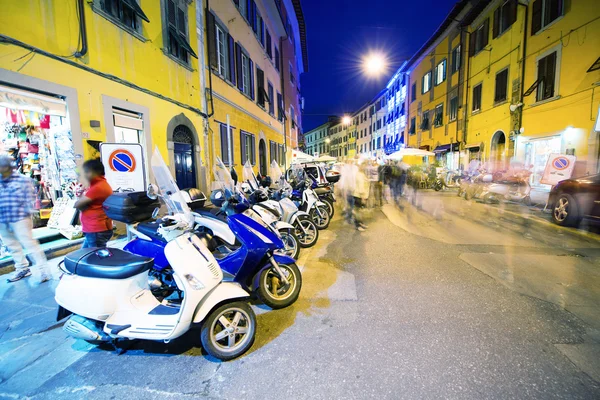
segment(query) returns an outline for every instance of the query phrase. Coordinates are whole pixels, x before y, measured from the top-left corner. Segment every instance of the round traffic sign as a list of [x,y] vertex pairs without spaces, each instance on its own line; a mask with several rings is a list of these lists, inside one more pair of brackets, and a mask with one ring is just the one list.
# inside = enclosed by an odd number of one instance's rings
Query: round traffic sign
[[569,167],[570,162],[566,157],[562,157],[562,156],[554,159],[553,163],[553,167],[558,170],[563,170]]
[[110,168],[114,171],[121,172],[132,172],[136,169],[136,164],[135,157],[129,151],[122,149],[117,149],[110,154],[109,159],[109,164]]

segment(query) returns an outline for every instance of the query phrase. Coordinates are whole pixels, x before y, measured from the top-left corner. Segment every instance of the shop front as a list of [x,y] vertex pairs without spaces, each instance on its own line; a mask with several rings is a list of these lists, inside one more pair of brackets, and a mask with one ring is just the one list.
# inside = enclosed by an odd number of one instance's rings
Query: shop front
[[[78,227],[73,225],[76,215],[75,210],[67,204],[72,200],[77,179],[76,157],[67,103],[64,97],[6,85],[0,83],[0,152],[14,157],[16,171],[32,179],[35,191],[35,200],[33,207],[34,236],[42,242],[62,241],[79,237],[80,231]],[[0,262],[6,255],[6,249],[0,245]]]
[[436,160],[438,164],[448,169],[454,171],[459,169],[460,159],[460,153],[459,151],[460,147],[460,143],[453,143],[437,146],[433,151],[436,155]]
[[543,187],[549,189],[549,187],[540,183],[542,177],[550,154],[562,152],[562,140],[561,135],[547,137],[527,140],[522,143],[524,150],[524,165],[531,169],[532,173],[530,182],[532,186],[539,187]]

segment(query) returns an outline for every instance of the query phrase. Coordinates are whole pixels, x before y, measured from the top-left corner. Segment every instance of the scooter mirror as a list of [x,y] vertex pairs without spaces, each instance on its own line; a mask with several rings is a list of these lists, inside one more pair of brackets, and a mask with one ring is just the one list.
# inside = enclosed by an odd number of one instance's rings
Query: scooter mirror
[[231,168],[231,176],[233,180],[235,186],[236,184],[237,186],[238,181],[238,177],[236,172],[235,169]]
[[153,211],[152,215],[152,219],[157,219],[160,209],[160,207],[156,207]]
[[146,193],[149,199],[155,200],[158,198],[158,194],[154,185],[150,184],[149,183]]

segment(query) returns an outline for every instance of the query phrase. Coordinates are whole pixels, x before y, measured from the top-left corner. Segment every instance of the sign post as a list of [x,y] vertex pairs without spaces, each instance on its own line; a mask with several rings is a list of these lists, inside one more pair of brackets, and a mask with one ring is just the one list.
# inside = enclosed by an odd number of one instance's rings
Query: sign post
[[147,186],[146,181],[144,154],[142,146],[136,143],[100,143],[101,160],[105,168],[105,175],[108,182],[115,191],[146,191]]
[[[565,155],[554,153],[550,154],[542,177],[540,183],[554,186],[563,180],[571,178],[576,162],[576,157],[571,155]],[[544,207],[544,212],[548,206],[548,200]]]

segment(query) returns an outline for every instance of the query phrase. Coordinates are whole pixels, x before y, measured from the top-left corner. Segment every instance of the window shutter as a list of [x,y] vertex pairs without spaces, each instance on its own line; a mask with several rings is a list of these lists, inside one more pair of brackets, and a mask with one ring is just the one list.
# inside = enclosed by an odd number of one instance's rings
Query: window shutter
[[534,0],[532,6],[532,16],[531,35],[535,34],[541,29],[542,25],[542,6],[543,0]]
[[209,54],[209,58],[210,66],[216,69],[218,68],[217,53],[216,33],[215,22],[215,18],[213,14],[209,12],[207,15],[207,31]]
[[488,18],[484,21],[483,28],[483,32],[482,49],[486,46],[487,46],[489,39],[489,18]]
[[256,163],[256,159],[255,154],[256,156],[255,147],[255,138],[253,134],[251,137],[251,155],[252,159],[251,162],[254,166]]
[[267,53],[269,57],[269,59],[272,59],[272,40],[271,35],[268,30],[265,30],[266,38],[266,43]]
[[253,101],[255,98],[255,78],[254,63],[249,57],[249,63],[250,83],[250,89],[249,87],[250,92],[250,96]]
[[250,11],[249,21],[252,27],[254,32],[256,33],[258,29],[257,25],[256,16],[256,2],[253,0],[251,0],[251,4]]
[[493,20],[493,38],[496,38],[499,34],[500,26],[501,20],[500,22],[500,17],[502,5],[501,5],[494,11]]
[[261,69],[257,68],[256,70],[257,88],[257,103],[262,106],[266,105],[265,104],[265,99],[266,101],[264,94],[265,93],[264,86],[264,73]]
[[518,1],[516,0],[511,0],[509,3],[509,21],[508,26],[510,26],[517,21],[517,9]]
[[247,159],[246,158],[246,149],[245,134],[244,132],[240,130],[240,138],[241,158],[241,165],[243,166],[245,163]]
[[229,163],[228,154],[228,150],[227,143],[228,139],[227,134],[227,127],[225,124],[221,124],[220,127],[221,152],[221,158],[224,163],[227,164]]
[[470,31],[469,42],[469,57],[472,57],[475,53],[475,48],[477,32],[476,30],[471,32]]
[[229,71],[229,78],[232,84],[236,85],[235,51],[235,44],[234,40],[230,34],[228,34],[228,39]]
[[237,86],[240,91],[244,90],[243,89],[243,75],[242,71],[243,65],[242,67],[241,48],[240,46],[237,42],[235,45],[235,58],[237,74]]
[[549,98],[554,96],[555,89],[554,86],[555,82],[556,62],[557,58],[556,57],[557,53],[555,52],[546,57],[546,70],[544,78],[544,88],[545,92],[544,94],[545,98]]
[[183,10],[178,7],[177,8],[177,29],[179,33],[185,37],[187,37],[187,26],[186,22],[185,13]]

